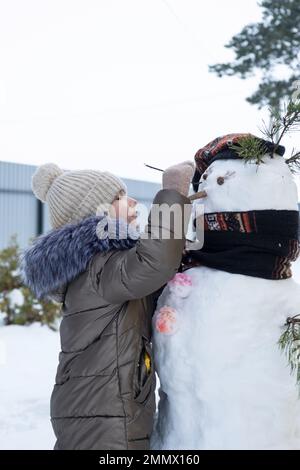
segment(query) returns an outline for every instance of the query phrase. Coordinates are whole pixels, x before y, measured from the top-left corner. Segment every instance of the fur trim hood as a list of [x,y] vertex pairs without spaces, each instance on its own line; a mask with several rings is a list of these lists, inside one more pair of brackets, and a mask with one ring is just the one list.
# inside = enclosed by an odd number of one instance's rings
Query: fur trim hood
[[61,290],[81,273],[87,269],[89,263],[93,256],[100,252],[106,253],[112,250],[124,250],[132,248],[136,243],[139,237],[139,233],[124,222],[103,216],[92,216],[76,224],[69,224],[57,229],[52,230],[46,234],[36,238],[31,246],[21,253],[20,264],[22,281],[34,294],[38,299],[42,299],[51,297]]

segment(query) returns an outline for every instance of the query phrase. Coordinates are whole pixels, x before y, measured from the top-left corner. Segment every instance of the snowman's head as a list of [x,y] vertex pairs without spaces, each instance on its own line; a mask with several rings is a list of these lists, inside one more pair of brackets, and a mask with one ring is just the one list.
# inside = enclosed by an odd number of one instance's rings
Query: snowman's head
[[[194,181],[199,188],[207,193],[207,197],[200,202],[204,204],[204,213],[219,212],[265,210],[298,210],[298,198],[296,185],[291,172],[283,157],[286,148],[247,133],[236,133],[218,137],[202,148],[195,154],[196,170]],[[244,139],[249,142],[249,139],[259,145],[258,149],[264,156],[253,155],[250,159],[245,160],[238,151],[245,143]]]
[[199,190],[204,190],[208,195],[198,203],[204,204],[204,213],[235,211],[268,210],[298,210],[298,201],[297,188],[290,170],[282,156],[275,155],[272,159],[267,153],[260,164],[245,162],[241,159],[233,159],[215,160],[204,172],[201,176]]
[[193,242],[188,244],[187,265],[195,260],[202,265],[236,274],[241,274],[275,280],[291,278],[290,264],[297,259],[299,251],[298,232],[299,222],[297,189],[291,172],[283,157],[285,148],[252,136],[241,143],[246,134],[231,134],[216,139],[196,153],[195,158],[197,168],[193,180],[194,189],[198,188],[205,197],[196,201],[191,219],[192,233],[190,238]]

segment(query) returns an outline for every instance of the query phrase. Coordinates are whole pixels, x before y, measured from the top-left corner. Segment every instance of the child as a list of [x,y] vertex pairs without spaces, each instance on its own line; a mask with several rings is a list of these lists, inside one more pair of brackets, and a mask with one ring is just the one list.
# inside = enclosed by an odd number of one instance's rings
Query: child
[[[110,173],[88,170],[64,172],[54,164],[46,164],[38,168],[32,179],[32,188],[37,198],[47,203],[53,230],[37,239],[25,252],[22,259],[22,270],[24,281],[39,298],[46,297],[62,301],[62,320],[60,328],[61,348],[55,386],[51,398],[51,420],[56,438],[55,449],[148,449],[155,410],[155,379],[150,342],[152,314],[155,308],[155,293],[174,276],[180,263],[185,241],[184,236],[188,220],[182,225],[182,237],[174,237],[174,221],[169,228],[156,223],[152,208],[146,232],[156,236],[138,238],[132,227],[136,216],[135,211],[136,201],[126,195],[126,187],[122,181]],[[176,205],[183,210],[183,206],[190,203],[187,196],[194,169],[190,161],[168,168],[163,174],[163,190],[159,191],[154,200],[155,205]],[[96,215],[98,206],[110,205],[109,211],[114,210],[119,223],[112,229],[112,220]],[[120,236],[126,226],[127,239]]]

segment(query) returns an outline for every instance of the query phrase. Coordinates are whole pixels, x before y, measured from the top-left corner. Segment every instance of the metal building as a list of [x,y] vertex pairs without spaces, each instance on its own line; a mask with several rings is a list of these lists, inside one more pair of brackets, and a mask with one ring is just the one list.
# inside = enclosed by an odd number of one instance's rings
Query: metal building
[[[31,177],[35,170],[36,166],[6,162],[0,162],[0,250],[8,245],[10,240],[13,235],[17,235],[17,240],[21,248],[27,246],[30,239],[50,229],[47,206],[36,199],[31,190]],[[123,178],[126,184],[130,195],[149,208],[151,204],[153,197],[160,188],[160,184]]]

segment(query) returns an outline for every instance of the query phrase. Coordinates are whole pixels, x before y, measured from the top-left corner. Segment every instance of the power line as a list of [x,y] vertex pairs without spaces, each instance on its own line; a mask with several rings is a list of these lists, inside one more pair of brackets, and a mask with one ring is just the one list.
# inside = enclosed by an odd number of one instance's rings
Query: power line
[[195,35],[188,25],[181,19],[173,8],[168,1],[169,0],[161,0],[162,2],[169,11],[171,14],[185,31],[186,32],[187,32],[190,37],[194,40],[198,47],[200,46],[202,49],[202,43],[200,43],[200,41]]

